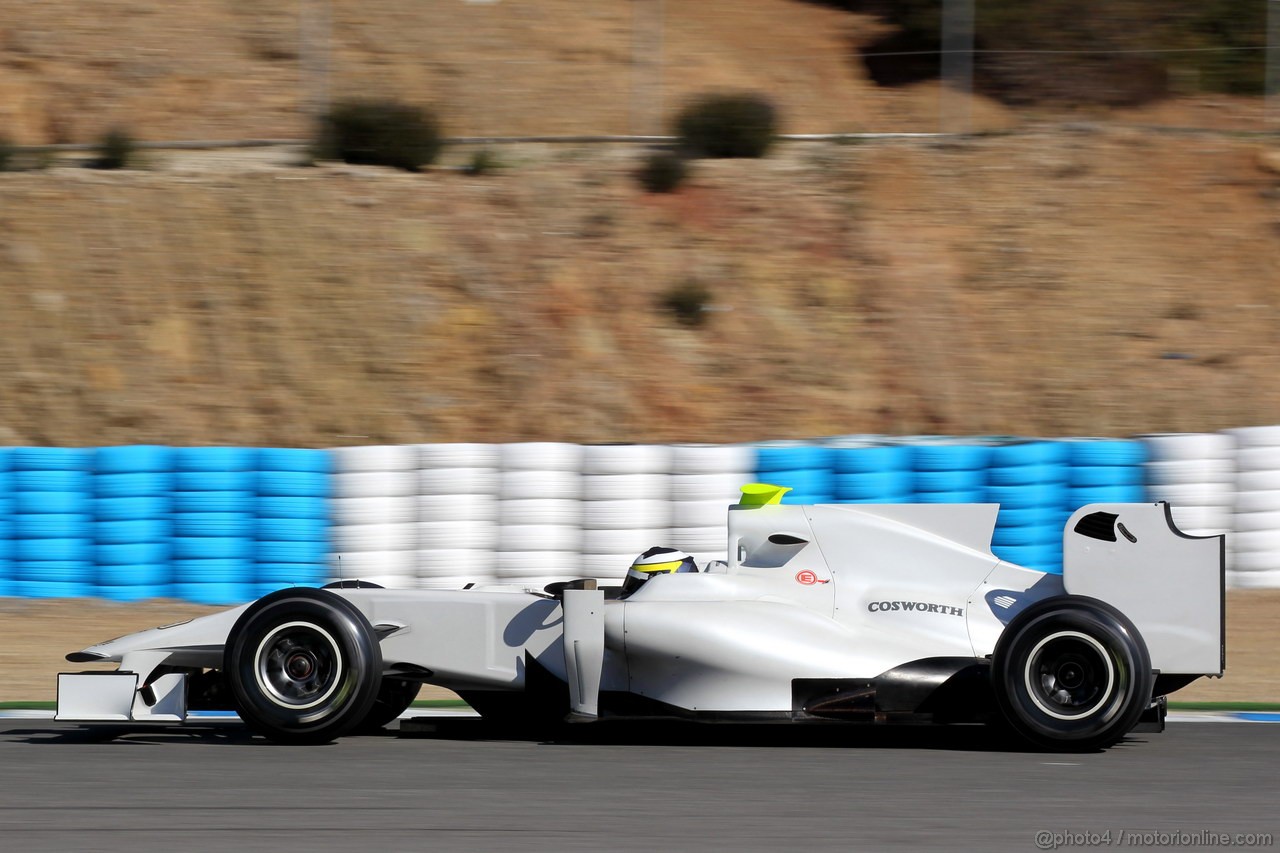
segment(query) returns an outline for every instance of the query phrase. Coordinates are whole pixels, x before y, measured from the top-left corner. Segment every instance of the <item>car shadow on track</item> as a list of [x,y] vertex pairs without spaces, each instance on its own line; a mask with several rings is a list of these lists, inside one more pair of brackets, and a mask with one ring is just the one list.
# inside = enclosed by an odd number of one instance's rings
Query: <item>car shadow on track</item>
[[459,719],[421,718],[402,720],[399,737],[459,741],[525,741],[550,746],[569,746],[573,745],[723,747],[777,749],[799,748],[900,749],[1024,753],[1046,752],[1000,729],[979,725],[929,726],[872,726],[804,724],[699,723],[683,721],[606,720],[594,723],[558,726],[550,730],[532,731],[498,725],[475,718]]
[[[342,743],[357,744],[363,741],[428,740],[459,742],[524,742],[549,747],[580,746],[617,746],[778,749],[898,749],[967,752],[1060,754],[1034,747],[1003,731],[980,725],[931,726],[881,726],[720,723],[713,724],[662,720],[613,720],[532,730],[497,724],[478,718],[423,717],[406,719],[377,733],[342,737]],[[237,722],[180,726],[97,725],[53,724],[0,731],[0,739],[35,745],[60,745],[79,746],[112,743],[124,745],[210,745],[280,747]],[[1145,737],[1132,735],[1112,750],[1145,742]]]
[[14,728],[0,731],[0,737],[34,745],[85,745],[115,743],[135,745],[192,743],[263,744],[269,743],[239,723],[226,723],[180,726],[142,726],[126,724],[93,725],[51,724],[37,728]]

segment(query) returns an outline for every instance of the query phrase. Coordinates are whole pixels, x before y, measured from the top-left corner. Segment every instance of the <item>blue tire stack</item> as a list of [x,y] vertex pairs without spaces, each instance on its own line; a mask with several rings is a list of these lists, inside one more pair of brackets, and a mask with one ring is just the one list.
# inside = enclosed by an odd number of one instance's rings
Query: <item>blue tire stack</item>
[[0,448],[0,598],[14,595],[12,559],[13,548],[12,537],[12,506],[10,469],[12,452],[10,448]]
[[15,592],[22,597],[41,598],[85,597],[93,594],[93,521],[91,499],[90,451],[76,448],[21,447],[12,452],[13,535],[15,540]]
[[1022,566],[1060,574],[1062,565],[1062,526],[1065,521],[1063,506],[1067,498],[1068,465],[1066,444],[1060,441],[1038,440],[1017,440],[990,447],[985,502],[1001,504],[993,540],[993,552],[1000,558]]
[[920,503],[976,503],[985,500],[986,468],[990,448],[982,444],[946,439],[935,438],[911,445],[914,501]]
[[1076,439],[1067,442],[1069,465],[1067,501],[1064,507],[1064,516],[1068,516],[1081,506],[1092,503],[1121,503],[1146,501],[1144,464],[1148,458],[1148,451],[1143,441],[1116,439]]
[[260,595],[292,585],[318,586],[324,584],[327,574],[329,512],[328,508],[331,485],[332,457],[328,451],[296,449],[268,448],[259,451],[258,462],[256,512],[256,594]]
[[790,487],[792,491],[786,493],[781,500],[785,504],[807,504],[830,503],[834,501],[830,448],[797,441],[775,441],[756,444],[756,477],[761,482]]
[[174,459],[173,526],[174,593],[176,597],[201,604],[224,605],[241,603],[254,598],[254,562],[256,451],[250,448],[230,447],[176,448]]
[[850,446],[837,443],[830,448],[830,455],[833,471],[833,494],[836,502],[875,504],[912,502],[913,497],[912,449],[904,445],[880,445],[868,443]]
[[173,449],[161,446],[137,445],[99,448],[93,454],[94,522],[97,596],[127,602],[168,596],[171,577],[170,554]]

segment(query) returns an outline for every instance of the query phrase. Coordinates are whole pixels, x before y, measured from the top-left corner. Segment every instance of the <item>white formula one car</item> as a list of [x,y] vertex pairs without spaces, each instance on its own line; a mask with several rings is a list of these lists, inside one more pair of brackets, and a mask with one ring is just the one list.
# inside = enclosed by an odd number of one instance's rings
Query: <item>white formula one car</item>
[[445,591],[384,589],[348,584],[281,590],[233,610],[108,641],[66,656],[72,662],[118,661],[118,671],[60,675],[57,718],[80,721],[183,721],[189,709],[234,707],[249,726],[276,742],[321,742],[389,722],[406,709],[421,682],[454,689],[484,716],[521,723],[614,717],[848,723],[1003,723],[1041,748],[1091,750],[1112,745],[1134,729],[1162,730],[1166,694],[1224,669],[1224,537],[1190,537],[1175,529],[1165,503],[1090,505],[1075,512],[1064,527],[1064,574],[1048,574],[1000,561],[990,550],[997,505],[737,505],[729,508],[729,560],[697,573],[657,574],[628,596],[611,596],[588,580],[552,586],[546,594],[496,586]]

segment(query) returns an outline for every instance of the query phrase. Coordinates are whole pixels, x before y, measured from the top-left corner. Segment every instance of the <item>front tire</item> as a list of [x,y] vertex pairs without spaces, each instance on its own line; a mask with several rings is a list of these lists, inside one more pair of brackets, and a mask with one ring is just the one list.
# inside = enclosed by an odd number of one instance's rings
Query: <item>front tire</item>
[[1001,636],[993,654],[992,677],[996,700],[1007,722],[1019,735],[1040,747],[1063,751],[1092,751],[1114,745],[1135,726],[1151,699],[1154,679],[1147,648],[1135,625],[1119,611],[1104,602],[1083,596],[1061,596],[1037,602],[1014,618]]
[[224,652],[224,669],[239,713],[248,726],[275,742],[300,744],[325,743],[346,733],[366,719],[379,695],[382,665],[381,652],[374,630],[359,609],[348,600],[331,592],[308,588],[289,588],[266,595],[247,608],[234,625]]

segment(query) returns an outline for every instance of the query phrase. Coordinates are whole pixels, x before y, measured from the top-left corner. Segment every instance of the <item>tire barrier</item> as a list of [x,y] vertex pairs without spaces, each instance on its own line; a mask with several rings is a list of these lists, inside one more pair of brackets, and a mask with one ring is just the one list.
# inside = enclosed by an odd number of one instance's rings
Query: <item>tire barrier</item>
[[[457,443],[453,444],[423,444],[417,446],[419,483],[415,520],[417,526],[416,579],[420,588],[460,588],[470,583],[488,583],[496,580],[493,553],[499,544],[498,498],[500,447],[487,444]],[[536,512],[521,518],[537,518]],[[535,524],[545,522],[529,520],[523,523]]]
[[[660,544],[681,549],[691,555],[700,566],[714,560],[726,560],[728,535],[726,506],[738,500],[742,485],[754,479],[756,452],[754,448],[744,445],[679,444],[671,448],[668,488],[670,526],[665,540],[659,539],[644,546]],[[643,550],[639,548],[631,558]]]
[[333,455],[325,451],[281,448],[265,448],[258,451],[255,512],[255,598],[289,585],[318,586],[326,582],[328,576],[329,532],[329,504]]
[[173,532],[171,497],[173,490],[174,451],[170,447],[138,445],[98,448],[93,455],[93,504],[97,597],[129,602],[167,596],[173,580],[169,550]]
[[914,501],[922,503],[974,503],[985,499],[986,471],[990,448],[979,441],[942,437],[925,437],[910,445]]
[[[172,594],[179,599],[210,605],[238,604],[255,597],[254,567],[257,451],[249,447],[184,447],[173,450],[173,534],[168,544],[172,559]],[[148,556],[160,556],[157,551],[147,556],[141,548],[134,554],[111,551],[111,559],[138,561]],[[101,561],[109,557],[102,553],[112,545],[99,548]]]
[[914,484],[911,449],[909,445],[888,443],[876,436],[851,436],[833,440],[830,444],[830,456],[833,473],[833,496],[836,503],[909,503],[914,498]]
[[1143,466],[1147,459],[1146,445],[1138,440],[1095,439],[1081,438],[1067,440],[1069,471],[1066,510],[1071,512],[1083,505],[1098,502],[1129,502],[1146,500]]
[[[497,484],[499,528],[497,549],[492,556],[497,582],[521,584],[531,588],[548,583],[587,575],[598,566],[584,566],[581,551],[583,528],[581,508],[584,447],[575,444],[548,442],[525,442],[499,445]],[[530,501],[556,501],[564,514],[558,515],[552,505],[530,505]],[[546,517],[548,521],[528,523],[517,520],[529,518]]]
[[8,448],[0,448],[0,597],[9,597],[15,595],[12,559],[13,549],[12,510],[13,500],[11,490],[11,462],[12,450]]
[[792,489],[781,498],[784,504],[799,504],[830,503],[834,500],[831,461],[831,450],[828,446],[797,441],[771,441],[756,444],[756,479]]
[[1234,535],[1230,536],[1228,552],[1229,581],[1232,585],[1244,588],[1280,588],[1280,426],[1261,426],[1227,430],[1235,442],[1234,455],[1235,459],[1232,527]]
[[637,553],[657,544],[690,552],[700,564],[726,557],[726,508],[746,481],[759,480],[793,487],[783,501],[810,503],[988,502],[1001,504],[991,546],[997,557],[1046,572],[1061,571],[1061,528],[1072,511],[1085,503],[1165,500],[1178,527],[1190,535],[1227,535],[1229,586],[1280,588],[1280,425],[1198,434],[1153,434],[1130,439],[1061,439],[841,436],[818,442],[781,441],[747,445],[581,445],[549,442],[350,447],[325,451],[223,447],[0,448],[0,596],[49,597],[95,596],[122,601],[165,596],[214,605],[239,604],[286,585],[314,585],[343,576],[398,587],[452,588],[497,582],[537,589],[553,581],[589,576],[615,583]]
[[1060,573],[1062,565],[1062,527],[1069,515],[1066,509],[1069,467],[1067,445],[1059,440],[996,440],[989,449],[983,502],[1000,504],[992,546],[993,553],[1005,560],[1044,571]]
[[35,598],[88,597],[94,592],[94,530],[92,508],[92,451],[79,448],[20,447],[12,450],[10,460],[11,516],[13,575],[13,592],[20,597]]
[[1198,434],[1155,434],[1141,437],[1149,455],[1145,467],[1145,482],[1149,499],[1169,501],[1171,508],[1171,515],[1180,530],[1192,535],[1216,535],[1231,532],[1236,475],[1235,438],[1227,433],[1202,433]]
[[580,571],[610,582],[618,582],[623,578],[636,556],[652,546],[665,541],[673,547],[695,550],[674,542],[671,526],[670,479],[672,449],[662,445],[589,445],[582,449],[582,501],[581,508]]
[[381,445],[333,448],[331,493],[335,500],[332,516],[329,574],[335,578],[366,580],[388,588],[411,588],[416,586],[417,496],[420,492],[418,448],[412,445]]

